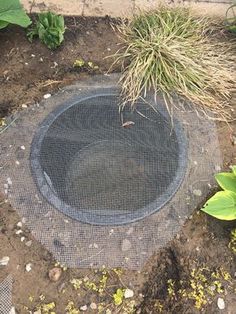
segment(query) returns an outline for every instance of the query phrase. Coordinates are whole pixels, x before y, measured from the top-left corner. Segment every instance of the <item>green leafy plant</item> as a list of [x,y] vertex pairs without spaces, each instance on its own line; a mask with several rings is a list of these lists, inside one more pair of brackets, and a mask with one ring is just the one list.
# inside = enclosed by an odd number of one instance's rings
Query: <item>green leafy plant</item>
[[236,166],[232,166],[232,173],[219,173],[215,175],[215,178],[220,187],[224,190],[219,192],[218,192],[207,201],[201,210],[214,217],[223,220],[232,220],[236,219]]
[[84,59],[80,58],[81,59],[76,59],[73,64],[73,67],[80,70],[82,69],[90,71],[94,71],[99,70],[99,67],[96,65],[91,61],[86,62]]
[[216,114],[217,118],[224,118],[228,115],[224,108],[230,97],[230,91],[233,86],[232,57],[227,43],[220,42],[212,34],[213,22],[205,17],[200,18],[193,15],[188,9],[182,8],[177,8],[160,7],[156,10],[148,12],[141,12],[133,17],[128,23],[125,21],[117,27],[124,45],[115,56],[115,63],[121,64],[123,71],[121,80],[124,103],[130,103],[135,106],[135,101],[141,96],[145,96],[148,91],[152,90],[156,93],[161,93],[169,110],[175,106],[174,97],[176,94],[182,98],[189,101],[207,115],[207,110],[210,109]]
[[31,24],[31,20],[25,12],[20,3],[19,0],[0,0],[0,29],[2,29],[6,27],[10,24],[15,24],[25,28],[26,27],[27,27]]
[[38,36],[41,41],[42,42],[50,49],[55,49],[59,46],[60,46],[64,39],[65,26],[64,23],[64,17],[59,15],[57,15],[51,12],[47,12],[45,13],[39,13],[38,16],[38,20],[33,28],[29,31],[27,35],[30,41],[32,42],[33,38],[33,37]]
[[124,289],[119,289],[121,288],[117,289],[115,293],[113,295],[114,304],[118,306],[122,304],[124,297]]
[[234,1],[234,3],[227,9],[226,14],[226,26],[228,30],[234,33],[236,33],[236,1]]

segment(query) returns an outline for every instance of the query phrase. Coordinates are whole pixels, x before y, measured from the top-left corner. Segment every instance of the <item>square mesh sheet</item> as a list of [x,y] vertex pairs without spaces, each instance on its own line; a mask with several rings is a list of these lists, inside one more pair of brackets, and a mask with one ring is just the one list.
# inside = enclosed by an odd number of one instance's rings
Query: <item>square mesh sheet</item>
[[[215,126],[213,122],[201,117],[189,106],[185,106],[185,110],[181,110],[182,103],[176,100],[176,106],[180,103],[180,109],[174,111],[175,123],[171,130],[163,99],[150,93],[146,99],[160,114],[155,113],[142,103],[139,104],[139,113],[124,112],[123,122],[134,121],[134,125],[128,129],[122,128],[117,106],[117,96],[121,91],[116,85],[119,76],[96,76],[67,88],[50,98],[14,117],[9,127],[1,135],[0,156],[0,188],[11,204],[25,220],[34,237],[44,245],[59,262],[70,267],[123,267],[139,270],[152,254],[165,245],[180,229],[188,217],[198,205],[202,203],[208,194],[213,175],[221,165],[221,158]],[[165,187],[170,186],[175,183],[175,187],[167,198]],[[91,96],[99,96],[96,102],[99,106],[94,106],[90,101]],[[183,177],[177,175],[178,170],[184,168]],[[70,119],[62,116],[71,111]],[[119,224],[114,226],[114,218],[119,220]],[[80,112],[72,118],[73,110]],[[42,181],[37,179],[37,174],[41,174]],[[163,206],[158,207],[158,199]],[[178,178],[178,184],[173,178]],[[114,199],[113,195],[120,196]]]

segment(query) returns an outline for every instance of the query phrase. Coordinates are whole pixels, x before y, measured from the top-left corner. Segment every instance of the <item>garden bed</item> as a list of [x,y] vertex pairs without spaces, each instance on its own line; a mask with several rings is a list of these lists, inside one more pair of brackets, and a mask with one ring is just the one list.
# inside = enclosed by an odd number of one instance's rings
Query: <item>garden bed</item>
[[[220,295],[224,299],[226,308],[225,312],[233,314],[236,306],[236,271],[235,256],[228,246],[230,239],[230,230],[236,227],[236,222],[229,223],[221,222],[205,215],[197,212],[188,220],[180,233],[170,244],[151,259],[140,273],[126,270],[119,276],[109,273],[109,283],[102,297],[95,292],[88,289],[81,289],[80,294],[73,287],[70,281],[76,278],[87,278],[91,280],[99,275],[92,270],[82,269],[65,269],[58,282],[51,282],[48,277],[48,271],[54,267],[55,262],[50,254],[38,243],[34,239],[26,228],[17,226],[20,219],[14,209],[2,199],[1,203],[0,220],[1,239],[0,244],[0,257],[9,256],[10,260],[7,266],[0,268],[0,280],[4,279],[7,274],[12,274],[14,279],[13,290],[13,302],[18,313],[23,314],[34,310],[37,304],[56,302],[56,313],[63,314],[69,301],[73,301],[78,308],[87,304],[86,313],[99,313],[96,309],[92,310],[89,306],[91,302],[97,305],[104,302],[104,314],[108,308],[113,313],[125,313],[125,307],[114,307],[112,295],[118,288],[128,287],[134,291],[134,297],[128,300],[126,308],[134,298],[138,307],[134,312],[147,313],[199,313],[198,309],[194,308],[197,292],[191,285],[203,285],[207,304],[201,304],[201,308],[204,313],[218,313],[217,299]],[[0,32],[1,51],[0,68],[0,115],[2,119],[15,110],[23,110],[27,107],[40,101],[45,94],[52,94],[62,87],[84,79],[88,75],[107,72],[111,65],[113,60],[105,57],[116,52],[118,48],[119,40],[110,25],[110,18],[67,18],[66,23],[68,28],[65,35],[65,41],[59,49],[53,52],[49,50],[37,40],[30,44],[25,35],[25,31],[17,27],[10,27]],[[223,156],[225,170],[230,165],[235,163],[236,123],[232,122],[229,126],[223,123],[218,124],[220,144]],[[82,58],[86,62],[91,62],[99,68],[93,69],[87,67],[77,69],[73,67],[74,61]],[[209,286],[213,286],[216,279],[221,283],[222,291],[214,291],[213,295],[209,294]],[[31,272],[27,272],[25,268],[28,263],[32,264]],[[232,109],[235,109],[235,97],[232,101]],[[208,283],[202,283],[203,274]],[[213,273],[220,278],[214,278]],[[231,280],[226,273],[231,275]],[[22,233],[16,231],[20,229]]]

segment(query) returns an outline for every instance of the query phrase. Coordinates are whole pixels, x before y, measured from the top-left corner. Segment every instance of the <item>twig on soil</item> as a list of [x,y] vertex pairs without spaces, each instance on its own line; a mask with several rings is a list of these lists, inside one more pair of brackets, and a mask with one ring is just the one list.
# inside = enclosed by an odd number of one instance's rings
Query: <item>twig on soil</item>
[[17,119],[17,117],[13,119],[5,128],[0,131],[0,135],[1,134],[7,130]]
[[35,83],[35,84],[38,88],[47,87],[47,86],[55,84],[59,84],[63,82],[62,80],[47,80],[47,81],[39,83]]

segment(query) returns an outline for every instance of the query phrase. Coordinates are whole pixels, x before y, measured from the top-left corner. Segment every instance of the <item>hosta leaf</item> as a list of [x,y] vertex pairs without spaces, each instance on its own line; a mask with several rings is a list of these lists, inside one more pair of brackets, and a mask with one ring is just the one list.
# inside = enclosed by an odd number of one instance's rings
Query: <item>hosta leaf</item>
[[236,176],[236,166],[234,164],[232,167],[232,171],[235,176]]
[[236,192],[236,176],[232,173],[219,173],[215,175],[215,178],[220,186],[223,190],[227,190],[231,191]]
[[219,191],[221,192],[217,192],[214,196],[209,199],[201,210],[214,217],[223,220],[232,220],[236,219],[236,193],[235,193],[231,191]]
[[3,21],[1,21],[0,19],[0,29],[4,28],[10,23]]
[[[0,0],[0,20],[1,22],[5,22],[5,26],[7,26],[6,22],[19,25],[23,27],[27,27],[31,24],[31,20],[30,19],[23,9],[19,1],[20,0]],[[2,24],[0,24],[0,25],[4,25]]]

